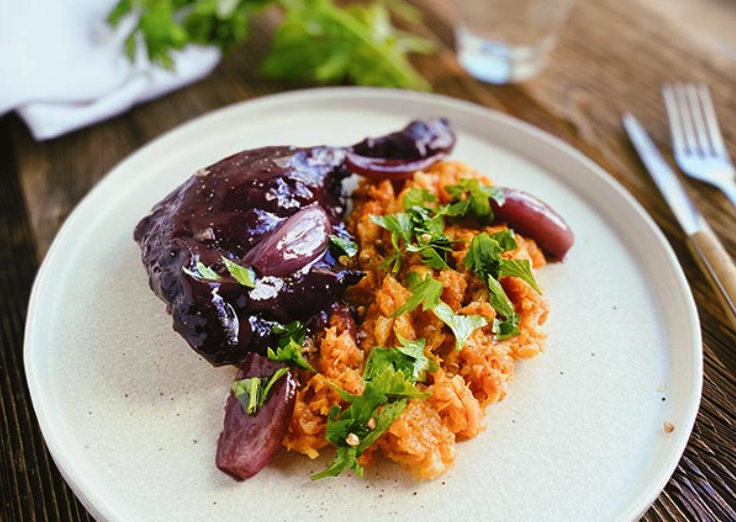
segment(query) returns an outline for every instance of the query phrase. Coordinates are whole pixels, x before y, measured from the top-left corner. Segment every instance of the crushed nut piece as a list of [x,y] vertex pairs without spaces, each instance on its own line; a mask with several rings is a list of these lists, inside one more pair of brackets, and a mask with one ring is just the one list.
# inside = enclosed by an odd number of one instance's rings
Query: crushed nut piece
[[432,240],[432,235],[428,233],[425,233],[420,236],[420,238],[421,240],[426,243]]
[[194,239],[198,241],[211,241],[215,240],[215,235],[214,230],[210,227],[205,229],[198,232],[194,234]]
[[368,429],[373,430],[376,428],[376,422],[375,418],[371,417],[368,422],[367,425]]
[[357,435],[353,433],[349,433],[346,438],[345,440],[348,445],[352,447],[356,447],[360,444],[360,440]]
[[380,248],[381,247],[385,244],[384,243],[382,239],[376,239],[374,243],[375,246]]
[[666,433],[670,433],[674,431],[675,428],[673,424],[667,421],[665,421],[663,426],[664,430]]

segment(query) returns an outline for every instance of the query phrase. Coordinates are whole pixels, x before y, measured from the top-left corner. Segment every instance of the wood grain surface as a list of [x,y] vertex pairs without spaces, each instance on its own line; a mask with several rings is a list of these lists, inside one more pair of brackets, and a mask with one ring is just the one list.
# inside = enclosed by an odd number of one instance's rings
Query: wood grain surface
[[[425,14],[421,32],[438,42],[439,54],[415,61],[437,92],[470,101],[514,115],[551,133],[584,152],[622,183],[648,210],[670,240],[690,282],[702,322],[705,358],[704,397],[691,441],[671,481],[643,519],[647,521],[736,521],[736,336],[688,249],[685,237],[626,139],[619,119],[624,111],[632,112],[642,121],[662,150],[668,150],[666,119],[658,90],[667,81],[701,81],[710,85],[730,153],[736,159],[736,64],[712,54],[679,34],[666,21],[635,0],[581,0],[574,9],[548,67],[539,77],[517,86],[488,86],[467,77],[454,61],[450,5],[444,0],[412,0]],[[0,119],[0,242],[0,430],[0,522],[61,521],[65,522],[92,521],[61,478],[47,453],[35,419],[23,373],[22,357],[25,314],[35,270],[68,213],[107,171],[127,155],[160,134],[192,118],[225,105],[303,86],[268,82],[258,76],[258,66],[268,48],[275,20],[272,12],[259,20],[248,43],[227,57],[208,79],[87,129],[44,143],[35,143],[20,121],[12,115]],[[736,254],[736,212],[717,190],[691,181],[688,189],[732,257]]]

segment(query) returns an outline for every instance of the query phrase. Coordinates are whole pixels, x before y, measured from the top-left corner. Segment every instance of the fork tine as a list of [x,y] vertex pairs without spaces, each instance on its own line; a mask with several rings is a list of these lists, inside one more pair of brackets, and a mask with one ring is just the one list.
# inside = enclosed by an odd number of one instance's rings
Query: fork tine
[[727,152],[723,140],[708,87],[704,85],[700,85],[697,89],[702,107],[709,136],[715,153],[726,158]]
[[699,146],[699,153],[702,155],[711,155],[711,148],[708,139],[709,134],[706,126],[696,86],[689,84],[684,87],[686,92],[689,103],[691,116],[695,130],[696,139]]
[[682,124],[673,89],[671,85],[667,84],[662,88],[662,94],[664,99],[670,125],[669,124],[671,136],[674,149],[678,153],[685,150],[685,145]]
[[683,129],[684,138],[686,145],[686,150],[691,153],[696,151],[697,147],[694,130],[687,97],[684,86],[680,85],[676,85],[674,88],[675,96],[680,117]]

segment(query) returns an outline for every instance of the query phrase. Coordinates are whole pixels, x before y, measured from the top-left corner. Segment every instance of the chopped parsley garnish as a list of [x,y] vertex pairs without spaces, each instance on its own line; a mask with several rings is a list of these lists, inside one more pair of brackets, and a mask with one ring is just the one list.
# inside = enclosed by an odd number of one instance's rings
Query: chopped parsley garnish
[[456,340],[455,349],[460,351],[467,342],[474,331],[488,325],[488,321],[483,316],[477,315],[467,315],[455,314],[447,303],[442,302],[433,308],[433,313],[452,330]]
[[463,315],[454,313],[450,306],[441,301],[442,283],[429,275],[423,280],[417,273],[410,273],[407,277],[407,282],[413,294],[405,302],[393,315],[395,316],[410,312],[422,305],[424,311],[431,310],[435,316],[448,326],[452,330],[456,340],[456,349],[460,350],[465,345],[469,338],[476,329],[487,326],[488,322],[485,318],[479,315]]
[[396,316],[413,311],[417,307],[422,304],[425,311],[432,309],[439,304],[442,291],[442,285],[439,281],[428,275],[423,280],[419,274],[412,272],[407,275],[407,282],[413,294],[406,300],[402,306],[395,311],[393,315]]
[[299,321],[295,321],[285,326],[279,325],[273,328],[273,332],[280,335],[276,351],[269,347],[267,351],[267,355],[269,359],[285,363],[294,366],[298,366],[312,372],[317,372],[308,362],[303,354],[302,349],[306,333],[305,325]]
[[[248,267],[244,267],[223,256],[221,259],[224,265],[230,274],[239,284],[248,288],[255,288],[255,274],[252,268]],[[192,271],[186,267],[182,268],[183,272],[190,276],[200,280],[214,282],[221,281],[222,277],[210,267],[207,266],[199,260],[196,261],[196,272]]]
[[506,318],[502,320],[495,318],[492,326],[492,330],[498,340],[502,340],[519,334],[518,326],[520,319],[520,315],[516,314],[514,306],[506,294],[502,286],[498,280],[489,275],[486,280],[489,288],[489,302],[499,315]]
[[427,189],[412,188],[407,191],[402,200],[403,207],[406,212],[410,211],[416,207],[423,209],[427,209],[426,203],[433,203],[437,202],[437,197],[429,192]]
[[246,414],[253,415],[267,401],[269,391],[276,382],[290,370],[287,368],[280,368],[274,374],[269,377],[250,377],[234,381],[232,385],[232,389],[236,397],[241,404]]
[[184,266],[182,268],[183,272],[192,277],[198,279],[211,282],[220,281],[221,277],[212,269],[208,267],[203,263],[197,259],[196,266],[196,272],[191,270]]
[[239,265],[223,256],[222,261],[230,274],[241,285],[250,288],[255,288],[255,273],[252,268]]
[[485,233],[477,235],[473,240],[464,260],[465,266],[487,282],[489,291],[489,302],[495,310],[503,319],[495,318],[492,329],[498,340],[502,340],[517,335],[519,330],[520,315],[516,313],[513,303],[508,297],[499,281],[500,277],[508,276],[521,278],[536,291],[542,293],[532,273],[530,260],[508,260],[501,257],[501,253],[518,248],[512,232],[505,230],[489,236]]
[[541,291],[531,271],[531,263],[528,259],[518,260],[511,260],[503,259],[500,264],[499,277],[516,277],[521,279],[531,286],[536,292],[541,294]]
[[335,459],[327,469],[312,476],[312,480],[338,476],[346,469],[351,469],[357,476],[363,477],[363,469],[357,459],[390,428],[393,423],[405,410],[408,399],[422,399],[431,395],[417,389],[413,384],[426,376],[426,371],[434,371],[438,369],[437,364],[424,355],[424,341],[409,341],[397,335],[402,346],[394,348],[375,347],[371,352],[366,363],[363,375],[364,389],[362,395],[354,395],[340,390],[340,396],[351,404],[343,412],[339,406],[333,406],[329,414],[325,438],[337,447]]
[[440,368],[436,362],[425,355],[425,339],[420,339],[415,341],[403,338],[399,333],[394,332],[401,346],[385,349],[378,346],[372,350],[365,365],[364,374],[364,379],[371,380],[388,367],[392,367],[396,371],[400,371],[409,376],[415,382],[424,382],[426,378],[426,371],[435,372]]
[[446,187],[447,192],[453,197],[453,215],[463,216],[469,212],[477,221],[484,225],[492,222],[494,217],[489,198],[493,199],[501,206],[504,202],[504,196],[502,190],[497,187],[487,186],[481,185],[479,180],[475,178],[465,178],[458,180],[457,185],[453,185]]
[[381,268],[386,269],[391,268],[392,273],[396,273],[400,270],[402,247],[408,252],[420,253],[424,263],[436,270],[449,268],[446,259],[446,253],[452,251],[452,241],[444,232],[444,218],[448,210],[448,206],[432,207],[428,203],[437,203],[437,198],[426,189],[410,188],[402,199],[404,213],[375,216],[371,216],[372,221],[383,228],[392,232],[392,244],[395,250],[382,263]]
[[390,268],[393,273],[397,273],[400,269],[401,259],[401,247],[400,240],[406,245],[411,241],[412,235],[412,225],[408,215],[404,213],[377,216],[371,215],[372,222],[381,227],[391,232],[391,241],[395,251],[382,262],[381,267],[383,270]]
[[331,252],[337,257],[344,255],[350,258],[356,255],[358,251],[358,247],[357,243],[348,238],[346,238],[332,234],[329,237]]

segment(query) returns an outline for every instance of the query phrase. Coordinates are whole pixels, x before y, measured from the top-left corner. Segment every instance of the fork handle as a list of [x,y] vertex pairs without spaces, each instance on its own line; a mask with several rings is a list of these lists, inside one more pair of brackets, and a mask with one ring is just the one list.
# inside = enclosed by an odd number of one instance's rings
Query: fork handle
[[706,227],[690,236],[688,243],[690,249],[715,292],[734,329],[736,329],[736,266],[718,238],[710,228]]

